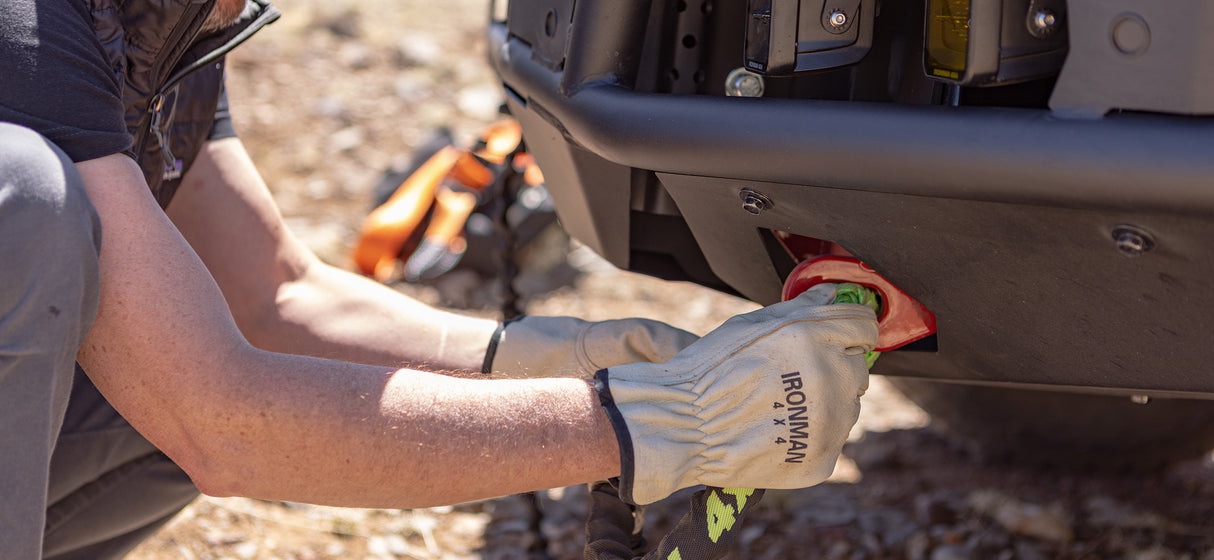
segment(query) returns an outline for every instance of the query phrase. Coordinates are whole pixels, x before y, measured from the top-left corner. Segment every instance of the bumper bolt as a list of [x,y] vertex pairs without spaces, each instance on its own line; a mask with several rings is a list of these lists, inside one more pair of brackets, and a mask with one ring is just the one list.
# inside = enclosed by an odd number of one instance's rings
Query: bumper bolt
[[1114,228],[1112,235],[1118,249],[1126,256],[1132,258],[1138,257],[1154,248],[1155,243],[1150,234],[1134,226],[1128,225],[1121,225]]
[[1111,37],[1114,48],[1121,54],[1127,57],[1135,57],[1144,54],[1151,43],[1151,31],[1146,21],[1139,14],[1129,13],[1121,16],[1114,23],[1111,30]]
[[748,188],[744,188],[738,193],[743,203],[742,208],[749,213],[757,215],[764,211],[773,207],[772,202],[765,196],[758,192]]
[[837,29],[841,29],[847,24],[848,20],[847,14],[840,10],[836,9],[829,14],[828,20],[831,26]]
[[739,97],[760,97],[763,95],[765,88],[763,77],[744,68],[740,67],[731,71],[727,76],[725,82],[725,91],[728,96]]
[[1148,404],[1150,401],[1150,396],[1143,394],[1136,394],[1132,395],[1130,399],[1132,403],[1142,405]]
[[1043,39],[1051,35],[1057,30],[1059,19],[1054,12],[1048,9],[1043,9],[1029,15],[1028,20],[1028,31],[1035,37]]

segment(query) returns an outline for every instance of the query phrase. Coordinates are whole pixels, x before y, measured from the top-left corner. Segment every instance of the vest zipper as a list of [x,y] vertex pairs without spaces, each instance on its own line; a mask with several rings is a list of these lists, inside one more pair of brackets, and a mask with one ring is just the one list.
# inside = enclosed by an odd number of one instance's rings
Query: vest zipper
[[[200,29],[210,11],[204,12],[205,3],[195,3],[188,7],[164,43],[169,48],[152,64],[151,75],[157,77],[162,76],[164,68],[174,67],[188,48],[181,40],[187,32],[194,34]],[[152,132],[160,145],[162,156],[169,162],[175,161],[164,140],[165,132],[160,130],[162,117],[159,116],[159,110],[163,105],[165,92],[169,90],[162,84],[150,101],[144,118],[139,129],[135,144],[137,158],[141,158],[146,148],[148,132]]]
[[166,170],[174,170],[179,173],[176,156],[172,153],[168,137],[167,131],[163,125],[164,115],[162,111],[165,99],[164,93],[157,93],[153,98],[149,106],[149,111],[151,115],[151,119],[149,127],[160,146],[160,152],[166,166]]

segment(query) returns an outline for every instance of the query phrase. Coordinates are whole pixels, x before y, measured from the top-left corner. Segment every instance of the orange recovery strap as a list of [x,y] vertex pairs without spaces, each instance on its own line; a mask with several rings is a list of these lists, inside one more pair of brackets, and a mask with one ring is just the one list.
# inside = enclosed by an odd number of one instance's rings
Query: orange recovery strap
[[518,152],[521,141],[521,129],[515,120],[506,120],[491,125],[482,132],[476,148],[468,149],[446,146],[433,155],[404,180],[388,200],[372,211],[364,221],[353,254],[353,261],[361,272],[385,282],[402,273],[408,281],[435,275],[454,266],[465,251],[464,227],[469,217],[479,206],[496,180],[503,165],[522,165],[528,184],[542,184],[542,175],[531,158]]

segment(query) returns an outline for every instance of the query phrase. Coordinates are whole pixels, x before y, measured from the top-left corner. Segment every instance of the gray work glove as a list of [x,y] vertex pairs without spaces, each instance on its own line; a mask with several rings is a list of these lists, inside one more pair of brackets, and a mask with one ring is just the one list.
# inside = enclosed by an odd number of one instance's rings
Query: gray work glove
[[637,504],[652,503],[678,490],[699,484],[731,488],[804,488],[828,479],[850,430],[859,416],[859,398],[869,386],[865,354],[875,347],[878,331],[874,310],[859,304],[834,304],[835,286],[823,283],[794,299],[731,319],[664,364],[637,363],[611,367],[597,374],[599,394],[613,423],[620,445],[622,467],[620,497]]
[[592,322],[569,317],[525,316],[518,319],[504,323],[490,344],[481,372],[499,378],[574,377],[590,380],[599,369],[635,362],[666,362],[698,338],[694,335],[661,322],[647,319],[626,319]]

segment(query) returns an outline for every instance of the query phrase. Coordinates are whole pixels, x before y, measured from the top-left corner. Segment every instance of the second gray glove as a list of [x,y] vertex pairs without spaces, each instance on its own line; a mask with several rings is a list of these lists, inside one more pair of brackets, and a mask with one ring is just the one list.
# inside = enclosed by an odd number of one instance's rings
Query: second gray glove
[[572,377],[589,379],[600,369],[636,362],[666,362],[698,338],[693,334],[658,321],[638,318],[591,322],[569,317],[525,316],[503,324],[491,343],[482,372],[498,378]]

